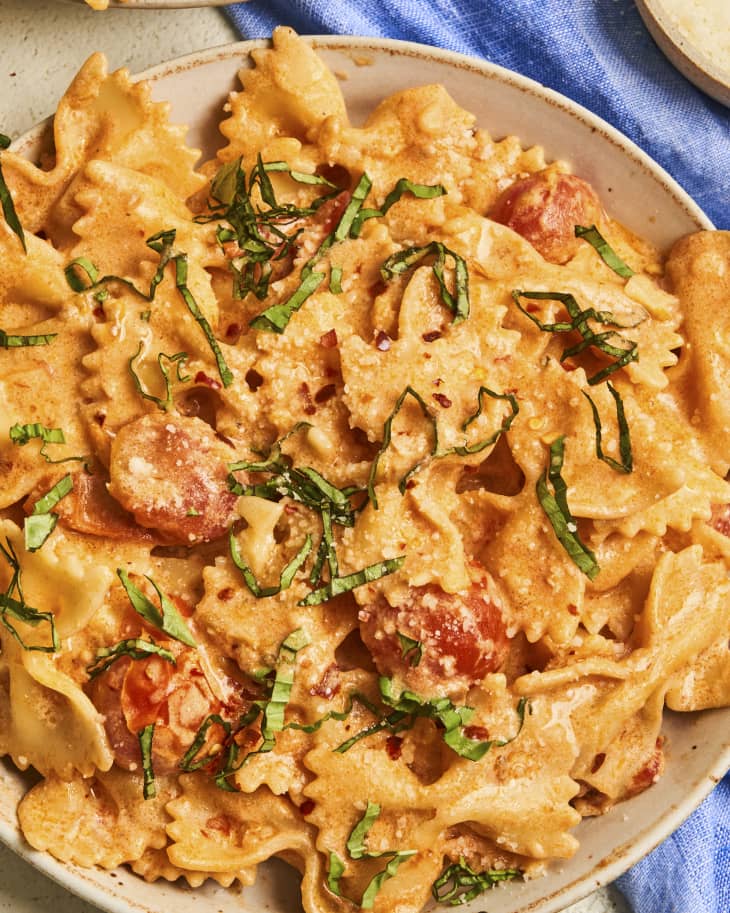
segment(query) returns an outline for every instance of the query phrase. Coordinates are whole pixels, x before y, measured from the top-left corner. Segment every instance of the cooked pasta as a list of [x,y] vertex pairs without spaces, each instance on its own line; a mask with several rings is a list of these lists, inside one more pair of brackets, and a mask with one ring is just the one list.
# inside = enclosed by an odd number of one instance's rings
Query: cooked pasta
[[576,824],[651,786],[663,771],[662,709],[690,711],[730,704],[730,453],[728,316],[730,234],[706,231],[679,241],[667,259],[610,218],[590,184],[513,137],[494,139],[438,85],[413,88],[382,100],[362,127],[351,124],[336,78],[305,42],[283,27],[242,74],[221,122],[225,146],[204,167],[148,89],[93,55],[68,89],[55,115],[55,155],[45,170],[7,150],[1,153],[0,300],[0,751],[41,778],[20,802],[19,823],[29,843],[67,862],[108,867],[127,864],[144,878],[251,885],[260,862],[279,856],[300,871],[306,913],[352,908],[418,913],[429,899],[455,905],[502,881],[534,877],[577,851]]

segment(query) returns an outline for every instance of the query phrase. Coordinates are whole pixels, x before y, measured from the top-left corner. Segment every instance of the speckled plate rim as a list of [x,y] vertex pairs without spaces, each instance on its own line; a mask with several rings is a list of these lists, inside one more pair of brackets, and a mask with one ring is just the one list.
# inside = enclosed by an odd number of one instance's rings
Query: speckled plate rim
[[[480,88],[491,104],[507,92],[504,117],[525,117],[526,133],[551,134],[551,142],[545,143],[549,158],[570,157],[570,143],[586,139],[603,153],[593,177],[599,193],[606,192],[604,166],[609,158],[625,159],[624,170],[632,188],[619,191],[632,197],[641,192],[653,200],[643,226],[644,234],[664,248],[685,232],[713,228],[709,219],[674,180],[630,140],[589,111],[537,82],[490,63],[415,43],[350,36],[316,36],[309,39],[336,71],[351,68],[351,77],[362,66],[376,66],[402,78],[406,63],[417,61],[420,67],[402,85],[419,84],[433,71],[441,73],[444,84],[465,106],[475,109],[456,91],[462,81]],[[577,827],[582,846],[576,855],[542,879],[499,887],[500,913],[556,913],[614,879],[659,844],[696,808],[730,767],[730,708],[697,714],[665,714],[669,751],[666,773],[652,789],[624,803],[601,819],[586,819]],[[192,903],[190,891],[161,881],[150,885],[123,869],[113,873],[117,883],[110,885],[107,873],[65,865],[28,847],[16,827],[14,809],[23,778],[6,762],[0,762],[0,839],[31,864],[75,894],[112,913],[167,913],[172,901],[177,913],[275,910],[266,899],[279,878],[264,874],[241,898],[209,885],[196,892]],[[207,89],[221,102],[239,66],[247,66],[249,52],[268,43],[257,39],[198,52],[152,67],[134,78],[151,80],[155,97],[162,100],[172,79],[224,73],[224,83]],[[31,157],[36,154],[49,125],[48,120],[17,140],[12,148]],[[462,907],[465,913],[476,913],[484,907],[484,897]],[[517,131],[494,129],[483,115],[478,122],[498,136]],[[531,109],[542,111],[543,121],[536,126],[528,120]],[[632,212],[618,207],[617,215],[630,224]],[[400,87],[387,78],[383,95]],[[368,90],[371,105],[380,97],[371,84]],[[346,96],[353,90],[349,79],[341,83]],[[524,113],[514,113],[515,100],[521,101]],[[225,905],[229,896],[235,897],[234,905]],[[250,907],[248,891],[255,891]],[[292,913],[290,904],[279,909]]]

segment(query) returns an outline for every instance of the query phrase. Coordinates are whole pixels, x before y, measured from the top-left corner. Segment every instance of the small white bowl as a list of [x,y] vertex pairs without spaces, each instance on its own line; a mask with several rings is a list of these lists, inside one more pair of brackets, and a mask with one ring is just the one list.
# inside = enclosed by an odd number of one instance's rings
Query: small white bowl
[[[657,44],[674,66],[688,79],[701,90],[726,106],[730,107],[730,60],[726,67],[710,57],[710,52],[705,43],[703,33],[699,30],[689,29],[673,15],[665,0],[636,0],[637,7],[647,28]],[[730,0],[724,0],[728,4],[726,14],[729,21],[728,27],[730,30]],[[683,11],[685,15],[689,10],[689,6],[685,1]]]

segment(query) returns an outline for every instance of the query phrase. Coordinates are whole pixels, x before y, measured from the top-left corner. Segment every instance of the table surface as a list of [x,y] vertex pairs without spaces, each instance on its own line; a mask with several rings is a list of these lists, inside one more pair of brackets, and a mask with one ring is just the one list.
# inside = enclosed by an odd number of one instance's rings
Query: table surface
[[[88,55],[97,50],[105,52],[111,69],[124,66],[135,72],[157,63],[200,49],[230,42],[240,38],[219,8],[168,10],[112,10],[98,14],[70,0],[0,0],[0,131],[14,138],[53,112],[61,93]],[[0,913],[39,913],[52,910],[56,913],[95,913],[96,908],[69,893],[0,845]],[[570,907],[565,913],[628,913],[628,909],[619,892],[609,888],[598,891],[583,901]]]

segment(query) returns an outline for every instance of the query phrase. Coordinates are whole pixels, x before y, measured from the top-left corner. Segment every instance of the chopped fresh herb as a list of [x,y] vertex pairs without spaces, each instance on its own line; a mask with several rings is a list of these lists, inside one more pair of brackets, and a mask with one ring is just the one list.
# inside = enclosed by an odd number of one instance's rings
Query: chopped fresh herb
[[42,346],[49,345],[58,334],[55,333],[49,334],[23,335],[9,334],[0,328],[0,348],[28,347],[33,346]]
[[182,383],[189,381],[191,376],[181,374],[182,367],[189,357],[187,353],[181,352],[171,355],[160,352],[157,357],[158,365],[164,381],[166,392],[164,399],[154,396],[145,390],[135,369],[134,362],[140,357],[143,347],[143,341],[140,341],[137,351],[128,361],[128,368],[137,391],[142,398],[155,403],[162,412],[169,411],[172,407],[172,384],[168,367],[163,363],[163,359],[176,367],[177,380]]
[[310,593],[307,597],[300,600],[297,604],[303,606],[318,605],[337,596],[350,591],[366,583],[372,582],[395,572],[402,566],[405,560],[405,555],[370,565],[358,571],[342,577],[335,577],[329,580],[327,584]]
[[[434,241],[422,247],[411,247],[398,252],[387,259],[381,266],[381,276],[387,281],[403,273],[429,256],[435,257],[432,269],[438,283],[442,301],[452,311],[454,324],[458,324],[467,318],[470,310],[468,270],[465,260],[441,242]],[[455,294],[451,293],[446,286],[444,275],[447,257],[451,257],[454,263],[454,274]]]
[[[429,456],[435,456],[439,449],[439,438],[436,418],[430,410],[421,396],[409,385],[403,391],[396,402],[393,410],[384,424],[382,443],[371,465],[367,488],[369,500],[375,510],[378,510],[378,502],[375,490],[375,480],[380,459],[391,443],[393,421],[400,411],[407,397],[411,396],[418,404],[424,416],[430,424],[433,442]],[[399,488],[403,494],[409,478],[424,464],[427,457],[412,467],[400,481]]]
[[625,415],[623,403],[619,393],[608,381],[607,388],[613,397],[616,404],[618,430],[619,428],[619,450],[621,458],[620,462],[606,455],[602,448],[602,429],[601,422],[597,407],[591,397],[584,390],[583,393],[591,407],[594,421],[596,438],[596,452],[597,458],[605,462],[616,471],[627,474],[633,472],[633,459],[629,428]]
[[376,217],[383,217],[394,204],[400,200],[405,193],[409,193],[419,199],[432,199],[447,194],[446,189],[441,185],[427,185],[415,183],[406,178],[401,178],[387,195],[381,209],[364,209],[360,211],[354,220],[350,233],[351,238],[359,236],[363,225],[366,220]]
[[73,488],[73,477],[68,473],[43,496],[35,502],[32,514],[26,517],[24,523],[25,545],[27,550],[33,552],[39,550],[56,527],[59,516],[51,511]]
[[[78,257],[71,261],[65,268],[64,273],[68,284],[72,290],[79,293],[85,291],[90,287],[95,285],[99,279],[99,271],[92,261],[85,257]],[[78,275],[80,269],[86,277],[86,281]]]
[[[24,232],[16,211],[13,200],[2,171],[1,156],[0,157],[0,203],[6,223],[11,230],[16,234],[22,245],[23,249],[27,254],[27,247]],[[11,142],[10,138],[0,132],[0,151],[7,149]]]
[[72,461],[84,462],[86,458],[73,456],[55,460],[50,458],[46,452],[46,445],[52,443],[65,443],[65,436],[62,429],[50,429],[39,423],[31,423],[23,425],[17,423],[9,429],[10,440],[19,446],[25,446],[30,440],[39,439],[43,441],[39,453],[49,463],[55,464]]
[[142,759],[143,775],[143,796],[145,800],[155,798],[157,794],[155,782],[155,778],[152,761],[152,748],[155,724],[153,723],[148,725],[138,733],[138,737]]
[[408,661],[408,664],[412,667],[416,667],[419,665],[423,655],[423,645],[421,641],[412,638],[400,632],[396,632],[401,648],[401,658]]
[[469,902],[491,887],[500,882],[521,877],[521,872],[516,869],[494,869],[477,872],[470,867],[462,855],[459,861],[448,866],[432,886],[432,893],[436,902],[452,906],[462,905]]
[[[369,853],[365,846],[365,840],[372,826],[380,815],[381,811],[381,806],[368,800],[368,804],[365,812],[363,816],[357,823],[351,832],[347,841],[346,846],[348,852],[351,858],[355,860],[365,857],[370,857],[374,854]],[[376,856],[382,856],[384,853],[377,853]]]
[[366,173],[363,173],[353,191],[351,198],[334,231],[334,241],[343,241],[350,233],[356,218],[360,212],[363,204],[372,186],[372,181]]
[[519,410],[519,406],[515,396],[510,393],[499,394],[484,386],[480,386],[478,393],[478,409],[461,425],[464,432],[483,412],[483,396],[487,395],[492,398],[509,402],[511,409],[511,414],[504,419],[500,428],[486,439],[471,445],[466,444],[460,447],[455,447],[453,451],[460,455],[468,455],[480,452],[496,442],[500,436],[509,430]]
[[[557,333],[578,332],[582,338],[581,342],[574,346],[564,349],[561,355],[561,362],[568,358],[579,354],[591,347],[616,360],[587,379],[589,385],[598,384],[613,373],[639,358],[638,347],[636,342],[618,333],[614,329],[600,333],[594,332],[587,321],[592,320],[602,325],[622,329],[630,328],[617,322],[613,314],[606,311],[597,311],[593,308],[581,309],[573,295],[568,293],[513,290],[512,297],[519,310],[541,329],[546,332]],[[535,300],[553,300],[562,302],[572,320],[548,324],[542,322],[522,306],[520,298]],[[613,345],[610,340],[621,342],[619,346]]]
[[184,620],[175,606],[171,601],[160,589],[150,576],[145,577],[155,590],[160,600],[160,609],[154,603],[131,582],[126,572],[118,567],[117,574],[135,611],[148,623],[177,640],[191,647],[197,646]]
[[151,317],[151,312],[150,308],[140,312],[139,316],[141,320],[148,323]]
[[416,854],[417,850],[407,850],[403,851],[395,852],[383,870],[374,876],[366,887],[360,902],[360,908],[364,910],[372,909],[377,895],[382,887],[384,882],[395,876],[401,864],[406,860]]
[[574,229],[575,236],[588,242],[597,252],[603,261],[615,272],[620,276],[627,279],[634,275],[634,271],[624,263],[624,261],[616,254],[608,243],[599,232],[595,225],[588,227],[576,225]]
[[[536,485],[538,499],[552,526],[557,538],[572,560],[589,579],[593,581],[600,571],[595,555],[581,540],[578,534],[576,522],[569,509],[567,501],[567,486],[561,474],[564,457],[564,437],[560,436],[550,446],[549,466],[541,475]],[[552,483],[554,494],[549,491],[548,480]]]
[[174,655],[168,650],[148,640],[137,638],[120,641],[111,647],[99,649],[94,660],[86,669],[90,679],[94,678],[103,673],[114,663],[122,657],[128,657],[133,660],[140,660],[148,658],[155,654],[175,666],[176,662]]
[[233,562],[240,571],[247,586],[253,595],[259,598],[265,598],[273,596],[289,588],[297,572],[301,568],[312,549],[312,536],[307,534],[305,541],[295,556],[281,571],[279,585],[269,587],[261,587],[258,583],[252,570],[242,559],[232,528],[229,535],[230,551]]
[[300,309],[305,302],[317,289],[325,278],[325,273],[317,272],[311,272],[303,278],[296,290],[286,301],[269,307],[250,322],[252,328],[281,334],[287,326],[293,314]]
[[197,757],[206,743],[210,728],[215,724],[221,726],[226,737],[230,736],[232,728],[230,723],[217,714],[210,714],[202,723],[192,743],[178,765],[181,770],[188,772],[196,771],[220,759],[220,746],[201,758]]
[[336,897],[343,897],[340,887],[340,881],[345,871],[345,864],[335,852],[331,851],[329,855],[329,861],[327,879],[327,887]]
[[330,278],[329,289],[332,294],[341,294],[343,290],[341,282],[343,272],[342,267],[334,266],[330,270]]
[[[0,594],[0,621],[21,646],[24,650],[49,653],[60,651],[60,642],[56,631],[54,615],[50,612],[42,612],[27,605],[23,596],[21,578],[21,567],[13,546],[10,540],[6,538],[5,547],[0,542],[0,552],[8,563],[13,573],[9,584],[4,594]],[[12,618],[36,628],[40,623],[46,623],[50,626],[51,645],[30,645],[25,642],[18,631],[8,619]]]

